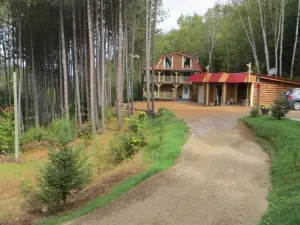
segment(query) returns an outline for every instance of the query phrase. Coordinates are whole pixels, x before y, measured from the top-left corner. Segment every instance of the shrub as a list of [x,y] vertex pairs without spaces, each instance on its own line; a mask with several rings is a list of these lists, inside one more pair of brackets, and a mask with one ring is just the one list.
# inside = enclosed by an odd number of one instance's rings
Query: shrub
[[0,152],[3,151],[7,152],[8,153],[12,153],[14,150],[13,146],[14,144],[14,128],[13,111],[13,107],[7,107],[3,109],[1,107],[0,110]]
[[32,128],[25,132],[21,139],[21,145],[26,144],[34,142],[39,142],[47,140],[47,131],[42,127],[38,127],[40,128]]
[[124,160],[132,156],[138,151],[139,147],[143,147],[147,144],[144,138],[144,137],[134,133],[130,133],[132,134],[121,134],[117,136],[110,142],[110,146],[109,146],[111,154],[112,160],[115,163],[120,163]]
[[76,137],[75,124],[73,121],[69,121],[65,119],[57,119],[47,127],[47,136],[46,138],[49,142],[57,144],[62,146],[67,144],[73,141],[75,138]]
[[87,160],[87,157],[83,153],[82,149],[74,150],[70,147],[62,147],[62,149],[58,152],[51,150],[49,153],[49,160],[44,168],[40,171],[39,184],[40,191],[38,195],[41,201],[51,207],[55,207],[61,204],[65,204],[69,196],[76,191],[82,190],[87,184],[90,180],[92,174],[91,165]]
[[21,178],[20,183],[20,194],[25,197],[29,197],[27,196],[30,195],[32,193],[33,189],[33,185],[31,181],[25,178]]
[[108,122],[109,121],[115,117],[116,117],[116,110],[113,108],[106,108],[105,111],[105,118]]
[[250,117],[258,117],[260,115],[259,108],[255,106],[253,107],[252,107],[249,113]]
[[276,100],[272,106],[271,110],[272,116],[278,119],[279,120],[283,118],[290,110],[289,102],[288,101],[285,97],[286,96],[281,96]]
[[83,138],[85,141],[89,141],[92,137],[92,125],[90,120],[87,121],[87,122],[83,124],[82,128],[78,128],[77,131],[77,135],[79,138]]

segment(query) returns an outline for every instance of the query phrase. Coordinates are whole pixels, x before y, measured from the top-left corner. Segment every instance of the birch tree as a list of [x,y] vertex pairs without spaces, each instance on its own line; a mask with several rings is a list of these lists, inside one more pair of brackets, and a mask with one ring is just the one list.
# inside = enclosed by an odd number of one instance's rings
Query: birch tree
[[265,13],[263,12],[262,5],[262,0],[258,0],[259,9],[260,17],[261,26],[263,38],[264,46],[265,55],[267,71],[271,70],[270,69],[270,65],[269,54],[267,38],[266,32],[266,28]]
[[293,78],[294,68],[295,58],[297,49],[298,39],[299,31],[299,27],[300,11],[300,0],[298,2],[297,20],[296,29],[295,35],[295,39],[293,51],[291,66],[291,72],[290,77]]

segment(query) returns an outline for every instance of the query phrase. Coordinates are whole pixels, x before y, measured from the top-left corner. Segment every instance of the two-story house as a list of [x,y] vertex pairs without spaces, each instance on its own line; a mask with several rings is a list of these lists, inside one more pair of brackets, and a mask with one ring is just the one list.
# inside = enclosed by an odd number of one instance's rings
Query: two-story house
[[[175,99],[182,99],[191,100],[191,89],[192,83],[188,82],[188,78],[192,75],[201,73],[202,71],[201,67],[196,58],[191,55],[179,52],[175,52],[167,54],[160,57],[159,60],[154,68],[155,75],[154,79],[155,85],[154,95],[156,99],[168,100]],[[144,79],[144,85],[143,87],[144,97],[146,97],[146,79]],[[152,82],[152,67],[151,70],[151,84]]]

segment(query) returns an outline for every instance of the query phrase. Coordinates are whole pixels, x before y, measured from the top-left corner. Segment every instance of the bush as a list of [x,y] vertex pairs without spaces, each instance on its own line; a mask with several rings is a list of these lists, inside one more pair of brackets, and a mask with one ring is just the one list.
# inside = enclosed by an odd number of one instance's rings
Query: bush
[[87,122],[83,124],[82,128],[78,128],[77,131],[77,137],[82,138],[86,141],[89,141],[92,137],[92,125],[90,120],[87,121]]
[[23,178],[20,181],[20,194],[25,197],[27,197],[32,193],[33,189],[33,185],[31,181],[27,179]]
[[286,96],[281,96],[276,100],[272,106],[271,110],[272,116],[278,119],[279,120],[283,118],[290,110],[289,102],[288,101],[285,97]]
[[109,121],[115,117],[116,117],[116,110],[113,108],[106,108],[105,111],[105,117],[106,121]]
[[133,133],[129,134],[121,134],[115,137],[110,143],[110,150],[112,158],[113,163],[120,163],[124,160],[132,156],[137,152],[138,152],[139,148],[144,146],[147,144],[143,136],[141,137],[140,135]]
[[13,107],[7,107],[3,109],[1,107],[0,110],[0,152],[3,151],[7,152],[8,153],[12,153],[14,150],[14,128],[13,111]]
[[250,117],[258,117],[260,115],[259,108],[255,106],[253,107],[252,107],[249,113]]
[[57,119],[47,127],[47,135],[46,139],[51,143],[52,143],[63,146],[71,142],[75,139],[76,135],[75,127],[75,123],[73,121],[69,121],[65,119]]
[[26,144],[34,142],[39,142],[47,140],[47,131],[42,127],[38,127],[40,128],[32,128],[25,132],[25,133],[21,138],[21,145]]
[[55,207],[61,204],[65,204],[69,196],[76,191],[82,190],[87,184],[90,180],[92,173],[91,168],[91,164],[87,161],[87,157],[83,153],[82,149],[74,150],[69,147],[63,147],[60,151],[56,152],[52,150],[49,153],[49,160],[44,168],[40,171],[39,184],[40,191],[38,195],[41,201],[51,207]]

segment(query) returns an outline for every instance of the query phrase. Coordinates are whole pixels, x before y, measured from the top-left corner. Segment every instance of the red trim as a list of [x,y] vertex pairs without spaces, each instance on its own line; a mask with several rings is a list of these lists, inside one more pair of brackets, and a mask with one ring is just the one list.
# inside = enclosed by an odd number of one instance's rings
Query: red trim
[[208,82],[211,83],[218,83],[223,74],[224,73],[213,73],[210,78]]
[[229,77],[227,78],[226,83],[244,83],[248,75],[248,72],[243,72],[245,73],[233,73],[229,74]]
[[202,74],[197,74],[193,75],[188,78],[188,82],[196,83],[200,83],[203,82],[205,77],[206,77],[206,73],[200,73]]

